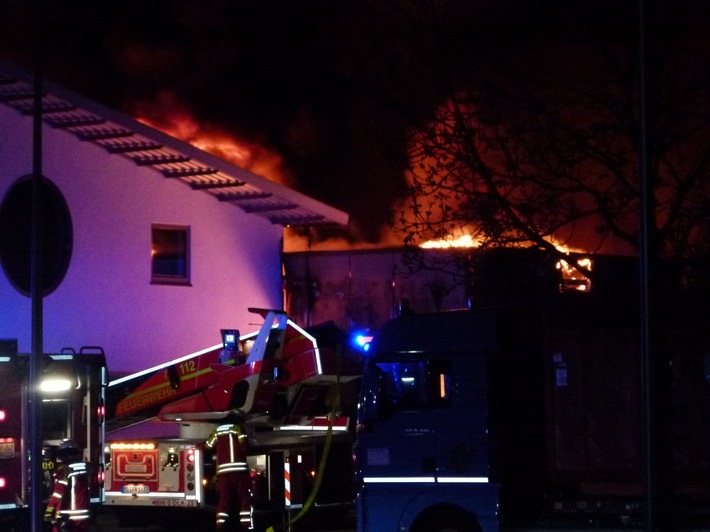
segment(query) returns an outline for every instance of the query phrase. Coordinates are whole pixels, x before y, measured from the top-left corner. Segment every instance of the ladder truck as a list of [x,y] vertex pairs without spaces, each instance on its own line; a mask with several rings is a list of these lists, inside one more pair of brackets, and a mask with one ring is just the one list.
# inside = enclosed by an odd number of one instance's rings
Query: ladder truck
[[[77,352],[72,349],[64,349],[59,353],[42,355],[39,387],[41,402],[39,409],[42,440],[41,465],[44,477],[43,498],[48,500],[52,489],[52,475],[56,465],[56,451],[63,439],[72,439],[82,452],[83,459],[91,464],[90,495],[92,504],[103,503],[105,391],[108,380],[104,351],[98,347],[83,347]],[[30,374],[29,367],[30,358],[28,354],[18,353],[17,339],[0,340],[0,381],[2,388],[0,395],[0,530],[26,530],[28,526],[30,495],[30,452],[29,438],[31,423],[29,417]]]
[[[216,426],[229,417],[238,416],[246,426],[250,442],[249,465],[252,477],[253,519],[258,531],[311,510],[345,512],[355,503],[352,479],[352,420],[358,391],[360,368],[339,353],[339,342],[323,341],[291,321],[283,311],[249,308],[265,320],[259,330],[242,336],[237,330],[222,330],[222,343],[109,383],[107,448],[110,456],[106,470],[106,503],[126,525],[136,519],[143,523],[152,516],[163,521],[172,518],[184,523],[190,519],[205,520],[204,511],[211,511],[216,498],[212,485],[215,472],[214,456],[204,444]],[[313,486],[321,486],[316,497]]]

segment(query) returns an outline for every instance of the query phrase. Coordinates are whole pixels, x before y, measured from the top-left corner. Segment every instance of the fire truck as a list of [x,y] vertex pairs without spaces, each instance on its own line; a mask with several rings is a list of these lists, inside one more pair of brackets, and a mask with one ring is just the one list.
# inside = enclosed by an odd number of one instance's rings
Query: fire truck
[[361,371],[356,359],[342,352],[335,328],[325,325],[306,330],[291,321],[283,311],[249,308],[264,319],[259,330],[241,336],[238,330],[221,330],[222,343],[109,383],[107,440],[110,457],[106,469],[106,503],[126,525],[137,519],[144,523],[152,516],[162,520],[172,518],[184,523],[212,507],[215,497],[212,481],[215,471],[214,455],[204,445],[215,427],[227,418],[237,416],[247,428],[250,444],[249,466],[252,475],[253,517],[257,530],[299,519],[311,510],[345,513],[354,503],[352,476],[352,428]]
[[[91,503],[103,503],[104,436],[105,390],[108,378],[104,353],[100,347],[84,347],[77,352],[72,349],[63,349],[59,354],[44,354],[41,361],[40,398],[40,422],[42,438],[42,469],[45,480],[43,497],[48,499],[52,488],[52,474],[56,464],[56,450],[63,439],[69,438],[75,441],[83,455],[83,459],[92,465],[90,488]],[[29,432],[31,427],[29,416],[29,355],[18,353],[17,340],[0,340],[0,381],[2,385],[0,396],[0,523],[11,529],[24,530],[29,516],[30,480]]]

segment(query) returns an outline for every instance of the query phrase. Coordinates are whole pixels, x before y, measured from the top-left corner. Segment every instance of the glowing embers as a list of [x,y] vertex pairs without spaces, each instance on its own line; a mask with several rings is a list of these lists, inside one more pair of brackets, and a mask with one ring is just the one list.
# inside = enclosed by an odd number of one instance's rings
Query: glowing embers
[[566,261],[561,260],[556,263],[556,267],[560,274],[560,291],[563,292],[573,291],[588,292],[591,290],[591,280],[580,271],[577,266],[591,272],[593,265],[591,258],[580,258],[575,264],[571,264]]

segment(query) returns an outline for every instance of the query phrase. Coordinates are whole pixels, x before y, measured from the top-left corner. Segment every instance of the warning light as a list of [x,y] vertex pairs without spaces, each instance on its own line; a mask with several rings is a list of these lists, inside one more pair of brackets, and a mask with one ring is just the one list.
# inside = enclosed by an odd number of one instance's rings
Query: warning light
[[68,379],[60,377],[57,378],[53,377],[42,380],[40,384],[40,390],[46,393],[61,392],[65,392],[71,389],[72,385],[71,381]]
[[4,410],[0,410],[0,422],[5,421],[6,417],[6,412]]
[[6,487],[6,479],[4,477],[0,477],[0,489],[2,489]]
[[371,341],[372,341],[373,337],[369,330],[359,332],[355,333],[352,337],[352,342],[356,348],[366,352],[369,350]]
[[193,450],[189,450],[191,451],[188,451],[187,458],[188,462],[194,462],[195,460],[195,455]]
[[151,450],[155,449],[155,444],[151,443],[125,443],[122,442],[118,443],[110,443],[110,450]]

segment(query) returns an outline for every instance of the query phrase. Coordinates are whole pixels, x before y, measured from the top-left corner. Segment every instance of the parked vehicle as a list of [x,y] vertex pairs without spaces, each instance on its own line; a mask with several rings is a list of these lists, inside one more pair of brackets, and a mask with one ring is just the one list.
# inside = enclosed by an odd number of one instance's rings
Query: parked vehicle
[[[238,417],[246,428],[250,443],[249,468],[252,476],[254,521],[258,530],[282,524],[303,511],[331,509],[344,512],[353,505],[352,454],[353,415],[349,414],[343,392],[350,391],[353,414],[361,368],[346,373],[334,341],[322,341],[291,321],[282,310],[249,309],[265,319],[259,331],[240,336],[237,330],[222,330],[222,343],[199,352],[112,382],[109,388],[109,439],[110,459],[106,472],[106,505],[118,509],[123,520],[148,518],[135,510],[169,508],[171,517],[184,523],[189,510],[211,510],[215,500],[212,482],[215,472],[214,454],[204,444],[214,429],[228,418]],[[181,507],[187,512],[174,512]]]
[[[603,310],[574,296],[547,303],[545,307],[481,309],[404,316],[388,321],[374,337],[364,373],[357,428],[358,524],[359,532],[446,532],[496,531],[507,526],[616,524],[640,524],[644,514],[644,472],[640,338],[634,312]],[[674,363],[673,410],[675,481],[679,507],[685,519],[710,507],[710,428],[706,416],[710,409],[710,346],[707,336],[675,330],[668,338]]]
[[[92,504],[101,504],[104,499],[103,473],[104,469],[104,421],[105,401],[104,396],[107,379],[106,361],[103,350],[97,347],[83,347],[78,353],[68,348],[57,354],[43,354],[41,362],[41,378],[39,383],[42,444],[41,464],[44,476],[43,496],[47,500],[51,494],[53,472],[56,466],[56,450],[64,439],[71,439],[78,445],[82,458],[92,466],[90,477],[90,495]],[[0,523],[13,523],[19,531],[27,521],[30,501],[30,471],[29,436],[31,425],[29,409],[29,354],[17,354],[17,341],[3,339],[0,355],[0,473]]]

